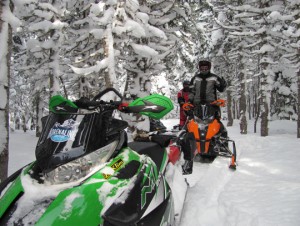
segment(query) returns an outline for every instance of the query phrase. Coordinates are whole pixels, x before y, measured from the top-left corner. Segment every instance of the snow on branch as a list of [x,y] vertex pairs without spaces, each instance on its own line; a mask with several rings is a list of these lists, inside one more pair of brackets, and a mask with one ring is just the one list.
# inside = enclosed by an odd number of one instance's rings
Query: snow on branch
[[34,24],[29,27],[29,31],[34,31],[45,30],[43,31],[48,32],[50,30],[57,29],[61,29],[68,26],[68,24],[60,21],[61,20],[55,20],[53,23],[49,21],[43,20],[45,21],[38,22]]
[[104,30],[102,29],[93,29],[89,32],[94,36],[95,39],[100,40],[104,37]]
[[266,12],[282,11],[283,10],[283,6],[281,5],[273,5],[269,7],[259,8],[254,7],[256,6],[248,5],[241,5],[243,6],[231,7],[233,6],[228,6],[228,8],[235,11],[244,12],[254,13],[258,14],[262,14]]
[[264,27],[261,28],[256,31],[251,31],[237,32],[233,32],[229,33],[232,35],[241,36],[253,36],[260,35],[266,32],[266,28]]
[[38,17],[43,18],[46,20],[51,20],[51,19],[54,15],[54,13],[53,12],[49,12],[41,10],[35,9],[37,10],[32,11],[34,12],[32,13]]
[[144,45],[135,44],[131,44],[132,48],[133,48],[134,52],[142,57],[151,58],[157,56],[159,53],[153,49],[148,46]]
[[253,51],[253,53],[263,54],[267,52],[274,52],[275,50],[276,49],[272,46],[268,44],[266,44],[262,46],[259,50]]
[[292,21],[292,23],[299,24],[300,24],[300,17],[299,19]]
[[10,24],[14,29],[21,26],[21,21],[10,11],[9,7],[3,7],[3,11],[1,17],[2,20]]
[[73,71],[77,74],[83,75],[87,75],[92,73],[94,72],[98,72],[103,69],[107,68],[108,64],[108,62],[107,58],[104,59],[95,63],[97,64],[91,67],[81,68],[75,67],[71,65],[69,65]]
[[225,29],[232,30],[241,31],[241,28],[237,26],[230,26],[226,25],[216,18],[214,18],[215,22],[220,26]]
[[163,31],[158,28],[155,27],[150,25],[146,25],[146,26],[149,31],[149,33],[156,37],[157,37],[167,40],[167,37]]
[[52,4],[48,3],[39,3],[39,6],[46,11],[48,10],[53,12],[57,14],[58,14],[58,11]]
[[143,27],[138,23],[134,21],[129,19],[130,20],[127,20],[124,26],[117,26],[113,28],[113,32],[117,34],[118,35],[122,35],[120,34],[125,33],[127,32],[131,35],[137,38],[139,38],[146,37],[146,33]]
[[295,18],[293,16],[289,15],[281,15],[281,13],[277,11],[273,11],[275,12],[271,12],[268,16],[269,21],[271,19],[273,21],[291,21]]

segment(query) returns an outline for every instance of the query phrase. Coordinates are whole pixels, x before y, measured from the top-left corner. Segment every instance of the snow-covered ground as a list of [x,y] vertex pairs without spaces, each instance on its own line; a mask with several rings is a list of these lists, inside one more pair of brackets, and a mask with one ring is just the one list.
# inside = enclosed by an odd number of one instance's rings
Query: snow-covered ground
[[[238,164],[236,171],[232,171],[228,168],[229,160],[222,158],[217,158],[212,164],[194,163],[194,173],[187,178],[190,183],[181,222],[181,226],[189,225],[192,226],[296,226],[300,224],[300,139],[296,139],[296,122],[286,121],[275,121],[270,123],[269,137],[261,137],[257,134],[253,134],[253,121],[248,124],[249,132],[246,136],[240,134],[237,120],[233,127],[227,128],[229,136],[236,141],[238,156],[237,158]],[[178,123],[178,120],[173,120],[173,123]]]
[[[199,163],[195,162],[193,174],[186,177],[190,185],[186,198],[181,220],[181,226],[292,226],[300,226],[300,218],[300,139],[296,139],[296,122],[286,121],[275,121],[270,123],[269,137],[262,137],[258,134],[253,134],[253,121],[248,124],[249,131],[247,135],[240,135],[238,122],[236,121],[233,127],[227,128],[230,137],[236,141],[238,155],[237,160],[238,164],[236,172],[228,169],[229,159],[217,158],[212,164]],[[10,133],[10,148],[9,175],[34,159],[34,151],[37,140],[32,130],[24,134],[21,130]],[[169,128],[178,123],[178,120],[171,119],[162,121]]]

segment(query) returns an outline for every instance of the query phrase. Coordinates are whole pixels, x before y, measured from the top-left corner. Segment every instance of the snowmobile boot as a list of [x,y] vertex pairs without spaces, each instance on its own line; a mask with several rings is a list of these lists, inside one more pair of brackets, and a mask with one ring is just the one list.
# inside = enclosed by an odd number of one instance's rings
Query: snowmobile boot
[[185,160],[185,162],[182,167],[183,176],[184,175],[192,174],[193,168],[193,161],[191,160]]

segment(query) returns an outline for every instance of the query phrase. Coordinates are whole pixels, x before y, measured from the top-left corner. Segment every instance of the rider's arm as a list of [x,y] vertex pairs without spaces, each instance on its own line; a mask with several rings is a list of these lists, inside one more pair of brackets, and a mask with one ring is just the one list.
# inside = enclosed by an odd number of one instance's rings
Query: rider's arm
[[193,103],[195,92],[195,75],[191,80],[189,89],[188,102]]
[[226,91],[225,90],[227,86],[227,83],[223,77],[216,76],[217,78],[216,89],[220,92]]
[[180,91],[180,93],[179,91],[177,95],[178,103],[180,106],[184,104],[185,102],[184,97],[182,95],[182,91]]

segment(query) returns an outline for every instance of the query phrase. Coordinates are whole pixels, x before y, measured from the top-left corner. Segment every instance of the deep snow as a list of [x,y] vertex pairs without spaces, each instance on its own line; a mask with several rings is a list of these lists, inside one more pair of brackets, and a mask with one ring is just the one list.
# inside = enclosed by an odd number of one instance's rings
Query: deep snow
[[[278,121],[270,122],[270,129],[268,137],[261,137],[257,134],[253,134],[253,121],[248,124],[249,131],[247,135],[243,135],[239,134],[239,126],[236,120],[234,126],[227,128],[230,137],[236,141],[238,155],[237,160],[238,164],[236,172],[228,169],[229,159],[217,158],[212,164],[200,163],[196,162],[194,165],[194,173],[186,177],[190,185],[186,198],[181,220],[181,226],[292,226],[296,226],[300,225],[300,166],[299,162],[300,156],[299,148],[300,144],[300,139],[296,139],[296,122],[288,121]],[[34,159],[34,149],[37,139],[32,131],[25,133],[21,131],[10,132],[10,149],[9,174],[11,174],[22,166],[28,163]],[[178,123],[177,119],[163,120],[164,124],[169,128]]]

